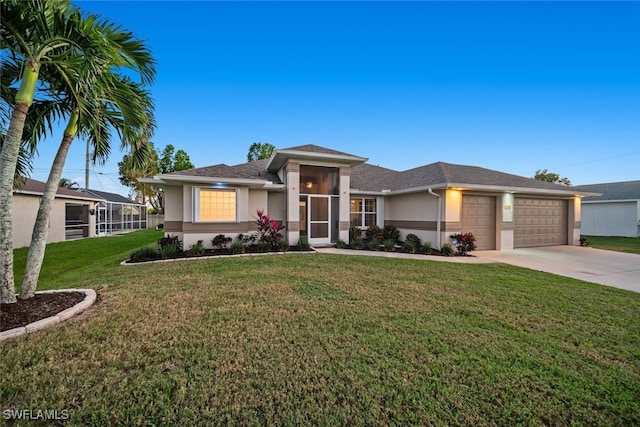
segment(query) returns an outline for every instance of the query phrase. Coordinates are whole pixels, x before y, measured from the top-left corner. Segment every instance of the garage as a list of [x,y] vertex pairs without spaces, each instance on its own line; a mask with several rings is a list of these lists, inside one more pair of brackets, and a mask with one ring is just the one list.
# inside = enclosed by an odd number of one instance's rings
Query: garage
[[514,247],[517,248],[547,246],[558,245],[566,245],[568,241],[568,200],[517,197],[514,200]]
[[463,195],[462,200],[462,228],[463,232],[472,232],[476,237],[477,250],[491,250],[496,249],[496,198],[493,196],[469,195]]

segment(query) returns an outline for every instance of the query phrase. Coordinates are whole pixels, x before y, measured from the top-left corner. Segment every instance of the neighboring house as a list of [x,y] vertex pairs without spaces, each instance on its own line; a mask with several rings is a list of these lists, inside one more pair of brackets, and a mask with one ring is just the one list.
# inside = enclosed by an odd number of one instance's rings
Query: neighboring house
[[95,235],[100,236],[129,232],[147,228],[147,208],[146,206],[119,194],[89,189],[81,189],[80,192],[101,199],[95,208]]
[[[49,230],[46,242],[50,243],[87,237],[100,236],[137,230],[146,228],[146,207],[132,200],[117,194],[85,189],[72,189],[59,187],[54,200],[49,223]],[[41,198],[45,188],[45,183],[31,179],[27,179],[14,192],[13,199],[12,228],[14,248],[29,246]]]
[[573,187],[581,191],[601,193],[601,195],[582,199],[582,233],[586,235],[607,236],[640,237],[640,180],[634,181],[617,182],[578,186]]
[[438,162],[402,172],[365,163],[366,158],[312,145],[277,150],[270,159],[230,166],[222,164],[160,175],[139,180],[164,188],[166,197],[164,230],[167,235],[178,235],[186,248],[201,239],[209,247],[214,236],[221,233],[231,236],[255,231],[256,210],[263,210],[272,218],[283,223],[288,241],[295,245],[300,236],[305,236],[314,245],[329,244],[340,239],[348,242],[350,226],[360,227],[394,225],[401,231],[401,238],[412,232],[437,248],[450,241],[450,235],[459,232],[473,232],[477,237],[478,249],[492,249],[505,250],[520,247],[578,244],[580,235],[580,197],[596,194],[578,191],[572,188],[477,167]]
[[[59,187],[54,200],[50,217],[47,241],[49,243],[85,237],[91,237],[95,235],[95,218],[90,211],[102,200],[94,196],[81,193],[76,190]],[[40,200],[45,188],[45,183],[27,178],[14,192],[12,218],[13,248],[30,246],[32,233],[40,203]]]

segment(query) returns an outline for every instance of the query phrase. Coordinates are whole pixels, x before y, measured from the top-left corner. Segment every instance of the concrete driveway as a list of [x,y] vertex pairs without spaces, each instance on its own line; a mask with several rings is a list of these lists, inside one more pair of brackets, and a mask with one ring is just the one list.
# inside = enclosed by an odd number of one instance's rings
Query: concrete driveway
[[552,246],[550,247],[515,249],[507,251],[477,251],[473,253],[475,257],[546,272],[628,290],[640,293],[640,255],[603,250],[586,247],[568,246]]

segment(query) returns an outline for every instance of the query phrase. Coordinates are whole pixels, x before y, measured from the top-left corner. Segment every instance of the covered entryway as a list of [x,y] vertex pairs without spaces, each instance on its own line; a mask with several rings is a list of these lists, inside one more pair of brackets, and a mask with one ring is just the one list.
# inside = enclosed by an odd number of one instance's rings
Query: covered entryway
[[568,241],[568,205],[567,200],[534,198],[516,197],[514,201],[514,248],[520,248],[546,246],[561,245],[566,245]]
[[462,200],[462,232],[465,233],[469,232],[473,233],[476,237],[477,250],[492,250],[496,248],[496,197],[492,196],[470,195],[463,195]]

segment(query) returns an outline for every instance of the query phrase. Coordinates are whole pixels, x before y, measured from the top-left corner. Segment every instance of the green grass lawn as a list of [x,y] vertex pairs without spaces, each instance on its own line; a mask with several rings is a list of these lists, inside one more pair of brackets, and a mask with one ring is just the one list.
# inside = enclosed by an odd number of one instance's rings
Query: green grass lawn
[[640,238],[625,237],[582,236],[587,238],[591,242],[591,246],[595,248],[631,253],[640,254]]
[[[397,424],[448,425],[640,425],[640,294],[501,264],[464,264],[350,256],[295,254],[183,261],[122,267],[115,261],[125,258],[130,249],[116,255],[115,248],[107,263],[95,258],[94,266],[69,266],[62,271],[43,270],[42,288],[90,287],[99,291],[99,301],[89,312],[58,327],[2,343],[0,408],[69,410],[70,425],[184,425],[241,424],[382,425]],[[47,261],[61,251],[80,242],[69,242],[47,251]],[[69,251],[86,259],[89,248]],[[108,238],[90,240],[106,246]]]

